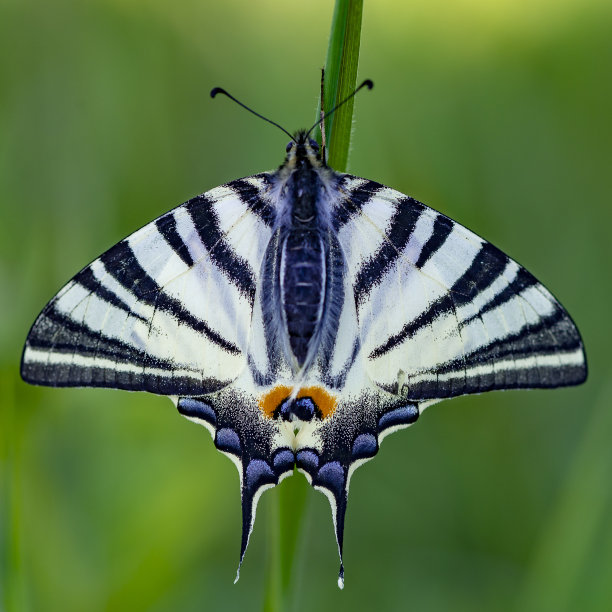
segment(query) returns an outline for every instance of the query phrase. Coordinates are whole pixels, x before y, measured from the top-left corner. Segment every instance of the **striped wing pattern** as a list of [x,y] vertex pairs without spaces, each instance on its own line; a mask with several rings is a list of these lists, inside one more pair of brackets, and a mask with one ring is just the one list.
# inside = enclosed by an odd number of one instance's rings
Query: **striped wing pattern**
[[580,336],[569,315],[551,294],[528,272],[498,249],[457,223],[411,198],[372,181],[349,177],[350,197],[338,200],[334,221],[353,281],[362,345],[368,373],[378,386],[413,400],[431,400],[496,389],[550,387],[578,384],[586,378],[586,364]]
[[93,386],[140,390],[169,395],[208,393],[228,385],[245,367],[253,304],[262,254],[269,239],[276,212],[272,204],[260,196],[266,186],[267,175],[263,174],[233,182],[196,197],[145,226],[113,247],[76,275],[43,310],[30,330],[22,357],[21,376],[28,382],[53,386]]

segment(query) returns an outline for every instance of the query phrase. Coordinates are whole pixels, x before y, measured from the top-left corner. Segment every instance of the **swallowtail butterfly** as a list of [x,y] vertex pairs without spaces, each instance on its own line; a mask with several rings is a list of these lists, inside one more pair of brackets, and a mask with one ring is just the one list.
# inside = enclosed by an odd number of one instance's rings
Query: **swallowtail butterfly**
[[558,387],[579,384],[587,377],[582,340],[569,315],[545,287],[508,256],[461,225],[408,196],[370,180],[336,172],[326,164],[317,144],[304,130],[291,137],[285,160],[278,170],[238,179],[191,199],[127,237],[79,272],[46,306],[28,332],[20,373],[28,383],[59,387],[84,386],[137,390],[170,396],[181,414],[211,431],[216,447],[236,463],[240,478],[243,517],[239,570],[247,547],[260,495],[298,468],[330,501],[341,564],[338,582],[343,587],[342,547],[349,481],[356,468],[375,456],[385,435],[413,424],[425,408],[446,398],[497,389]]

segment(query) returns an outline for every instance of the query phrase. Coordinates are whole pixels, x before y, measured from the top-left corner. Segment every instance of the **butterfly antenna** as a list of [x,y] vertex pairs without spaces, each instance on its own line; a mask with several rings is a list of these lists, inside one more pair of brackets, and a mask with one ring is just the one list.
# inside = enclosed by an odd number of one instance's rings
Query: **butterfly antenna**
[[323,165],[326,166],[326,139],[325,124],[324,117],[325,119],[324,106],[324,96],[325,90],[324,86],[325,70],[323,67],[321,70],[320,113],[320,117],[321,143],[321,160]]
[[336,105],[329,111],[325,113],[322,112],[322,117],[307,131],[306,136],[307,136],[319,125],[323,123],[325,119],[335,112],[336,110],[347,102],[351,99],[364,87],[367,87],[370,91],[374,85],[370,79],[366,79],[348,96],[343,100]]
[[211,90],[210,94],[211,98],[215,98],[216,94],[223,94],[248,111],[267,122],[277,127],[281,130],[286,134],[295,142],[294,137],[285,129],[277,123],[271,120],[256,112],[238,100],[230,94],[225,90],[219,87],[216,87]]

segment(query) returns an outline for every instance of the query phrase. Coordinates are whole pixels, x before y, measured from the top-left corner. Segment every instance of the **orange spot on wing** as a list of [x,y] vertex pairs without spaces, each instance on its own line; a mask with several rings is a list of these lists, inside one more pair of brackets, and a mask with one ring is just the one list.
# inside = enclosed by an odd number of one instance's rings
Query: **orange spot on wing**
[[[300,389],[297,395],[298,398],[307,397],[311,398],[317,407],[324,419],[328,418],[335,412],[337,405],[337,399],[322,387],[316,386],[305,387]],[[279,385],[262,395],[259,400],[259,408],[267,418],[273,418],[274,412],[292,393],[292,388],[285,385]]]
[[273,413],[280,405],[291,393],[292,389],[288,386],[280,385],[275,387],[260,397],[259,404],[260,409],[267,418],[273,418]]

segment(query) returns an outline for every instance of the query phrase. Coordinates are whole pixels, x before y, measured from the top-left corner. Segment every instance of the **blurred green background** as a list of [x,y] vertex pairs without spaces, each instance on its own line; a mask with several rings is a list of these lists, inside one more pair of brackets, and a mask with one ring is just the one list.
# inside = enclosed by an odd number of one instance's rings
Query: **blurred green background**
[[[166,398],[107,390],[57,390],[29,387],[17,377],[21,348],[30,324],[49,298],[81,267],[136,228],[192,196],[237,177],[276,167],[282,160],[287,137],[224,100],[210,101],[209,90],[218,84],[291,130],[313,123],[333,6],[332,1],[287,2],[120,0],[3,0],[0,6],[0,398],[0,596],[5,610],[227,610],[260,608],[266,576],[270,512],[277,489],[264,495],[239,584],[232,585],[239,551],[240,506],[237,474],[233,464],[215,450],[207,432],[179,417]],[[364,6],[360,76],[374,79],[376,88],[358,96],[350,171],[407,192],[475,230],[524,264],[556,294],[578,323],[588,350],[590,377],[585,386],[566,390],[498,393],[448,401],[427,411],[416,427],[387,438],[378,457],[358,472],[352,482],[345,537],[346,589],[336,588],[337,556],[327,499],[310,489],[294,594],[295,609],[466,610],[610,610],[612,605],[612,369],[610,356],[612,139],[612,4],[607,0],[375,0]]]

